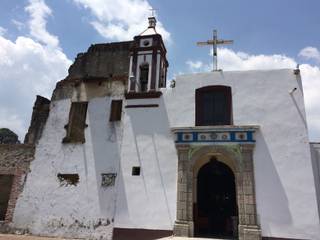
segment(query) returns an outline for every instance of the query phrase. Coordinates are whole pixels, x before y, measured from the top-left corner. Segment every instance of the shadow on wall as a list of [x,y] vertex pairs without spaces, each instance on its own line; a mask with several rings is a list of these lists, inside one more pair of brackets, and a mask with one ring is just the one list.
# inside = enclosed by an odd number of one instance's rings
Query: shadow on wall
[[119,174],[113,179],[114,183],[109,186],[102,186],[102,174],[115,174],[119,173],[120,154],[119,137],[121,142],[122,133],[121,122],[109,122],[111,99],[109,98],[98,98],[90,101],[88,110],[89,126],[91,138],[92,154],[93,152],[95,170],[100,213],[108,223],[112,223],[114,221],[116,204],[116,194],[117,190],[115,182],[118,182]]
[[[167,143],[172,138],[171,146],[174,146],[174,142],[170,130],[168,114],[166,110],[165,104],[162,96],[159,100],[159,107],[148,109],[144,108],[134,109],[128,112],[129,117],[131,121],[131,124],[134,137],[134,143],[133,143],[136,147],[136,151],[139,159],[138,160],[142,167],[146,163],[142,161],[141,157],[145,151],[142,146],[139,142],[138,138],[141,136],[147,136],[151,139],[151,144],[147,147],[151,150],[147,152],[155,155],[150,157],[150,161],[153,158],[152,164],[155,164],[155,166],[151,166],[157,169],[153,178],[155,179],[159,179],[162,188],[158,190],[163,192],[161,194],[163,198],[164,198],[167,212],[168,220],[173,224],[176,216],[172,216],[173,209],[171,209],[169,200],[170,198],[168,192],[168,184],[171,184],[173,180],[175,185],[176,181],[174,178],[171,182],[167,178],[168,175],[164,176],[164,174],[168,174],[168,169],[165,168],[166,163],[163,161],[170,160],[174,161],[174,159],[167,159],[163,160],[164,150],[171,151],[166,149],[159,139],[159,137],[164,137]],[[143,179],[145,187],[146,194],[148,194],[146,178]],[[143,176],[143,170],[142,172],[142,178]]]
[[314,147],[312,143],[310,143],[311,156],[313,173],[314,177],[316,194],[317,195],[317,199],[318,213],[320,217],[320,165],[319,167],[320,161],[320,151],[318,154],[316,148]]
[[[88,139],[87,146],[87,151],[92,151],[97,185],[92,187],[97,189],[99,197],[99,210],[101,215],[109,219],[111,223],[115,221],[115,227],[122,227],[141,224],[147,228],[152,228],[157,229],[155,225],[164,223],[164,226],[171,226],[174,220],[175,206],[176,202],[172,203],[173,190],[172,186],[176,184],[176,168],[174,172],[172,167],[168,169],[165,163],[168,160],[161,149],[169,147],[169,154],[175,154],[174,149],[174,142],[171,136],[168,117],[164,105],[163,99],[159,99],[159,107],[155,108],[139,108],[125,109],[125,114],[122,115],[122,120],[117,122],[109,122],[109,114],[111,99],[94,99],[90,101],[88,109],[88,120],[90,135],[91,139]],[[154,214],[162,210],[163,214],[145,216],[145,218],[139,220],[141,214],[135,215],[137,209],[130,209],[129,206],[134,205],[134,201],[128,203],[128,199],[125,179],[128,173],[122,173],[123,167],[128,170],[131,166],[120,166],[121,162],[131,162],[131,159],[137,159],[141,167],[140,178],[135,178],[135,180],[141,179],[141,185],[135,191],[139,190],[139,198],[144,196],[148,199],[153,202],[155,198],[162,202],[159,207],[150,211]],[[115,185],[105,188],[101,186],[101,173],[109,173],[117,173]],[[124,144],[125,150],[135,152],[135,156],[126,155],[127,159],[121,159],[122,144]],[[172,234],[172,230],[164,230],[165,235],[168,236]],[[151,222],[145,222],[148,218],[152,218]],[[126,142],[123,141],[123,136],[127,136]],[[134,189],[129,188],[130,192]],[[171,190],[168,191],[168,185]],[[135,213],[131,216],[132,211]]]
[[308,129],[307,127],[307,123],[305,117],[305,116],[299,107],[294,95],[293,96],[293,91],[292,93],[291,91],[290,96],[295,106],[300,117],[302,122],[306,129]]
[[269,150],[268,146],[260,130],[256,134],[257,143],[255,148],[254,159],[255,176],[258,219],[260,218],[260,222],[263,236],[268,236],[272,234],[271,230],[270,225],[288,225],[292,224],[292,217],[290,211],[288,207],[288,199],[286,195],[285,191]]

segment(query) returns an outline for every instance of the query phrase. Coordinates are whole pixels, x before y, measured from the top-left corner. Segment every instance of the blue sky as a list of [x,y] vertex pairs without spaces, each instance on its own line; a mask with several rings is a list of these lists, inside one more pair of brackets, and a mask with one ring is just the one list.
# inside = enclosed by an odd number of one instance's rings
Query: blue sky
[[182,1],[156,0],[11,0],[0,0],[0,52],[2,56],[0,63],[0,71],[4,73],[0,80],[0,127],[9,127],[18,133],[21,139],[28,127],[35,95],[40,94],[49,98],[56,82],[65,77],[68,67],[78,53],[85,51],[93,43],[128,40],[145,29],[151,6],[157,10],[158,29],[166,41],[170,66],[169,71],[169,78],[181,73],[203,71],[210,71],[211,65],[210,47],[196,47],[196,42],[206,40],[212,37],[212,29],[217,29],[221,38],[234,39],[234,44],[220,49],[219,54],[220,68],[227,70],[239,70],[295,67],[300,62],[304,84],[305,96],[311,140],[320,142],[320,111],[318,106],[320,86],[320,19],[319,14],[320,0],[270,0],[266,1],[246,0],[200,0],[196,1],[186,0]]

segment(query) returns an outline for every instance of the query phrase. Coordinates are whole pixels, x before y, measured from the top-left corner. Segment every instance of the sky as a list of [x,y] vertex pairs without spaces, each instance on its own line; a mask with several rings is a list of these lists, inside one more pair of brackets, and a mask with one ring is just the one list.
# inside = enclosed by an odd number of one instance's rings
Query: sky
[[129,40],[147,28],[147,19],[151,14],[150,8],[156,9],[157,30],[164,38],[168,52],[169,70],[169,80],[180,74],[212,70],[212,53],[210,47],[197,47],[196,41],[205,41],[211,38],[213,29],[217,29],[219,38],[234,40],[234,44],[220,47],[218,51],[219,67],[224,70],[238,70],[294,68],[300,63],[310,140],[320,142],[320,19],[319,14],[320,0],[204,0],[96,0],[0,0],[0,128],[7,127],[17,133],[22,142],[29,125],[34,101],[37,94],[50,98],[56,82],[66,77],[68,68],[79,52],[85,52],[91,44]]

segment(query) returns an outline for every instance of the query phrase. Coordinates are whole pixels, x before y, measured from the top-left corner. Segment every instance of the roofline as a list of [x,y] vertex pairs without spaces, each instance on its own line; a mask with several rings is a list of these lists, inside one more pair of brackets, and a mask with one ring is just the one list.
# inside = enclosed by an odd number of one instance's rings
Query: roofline
[[216,74],[221,73],[219,74],[226,73],[234,73],[239,72],[237,73],[250,72],[261,72],[278,71],[282,71],[286,70],[289,71],[293,71],[296,69],[292,68],[282,68],[278,69],[259,69],[241,70],[230,70],[222,71],[224,70],[214,71],[199,72],[189,73],[185,73],[177,75],[176,75],[177,77],[182,76],[198,75],[209,74]]

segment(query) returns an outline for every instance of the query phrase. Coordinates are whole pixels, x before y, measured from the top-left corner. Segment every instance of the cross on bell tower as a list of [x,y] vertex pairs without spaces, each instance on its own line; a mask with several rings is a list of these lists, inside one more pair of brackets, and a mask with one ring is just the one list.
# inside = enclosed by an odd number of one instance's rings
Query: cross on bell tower
[[217,30],[214,30],[213,33],[213,38],[212,40],[208,40],[205,42],[197,42],[198,47],[199,46],[203,46],[212,45],[213,51],[213,71],[218,71],[218,64],[217,47],[218,45],[227,44],[232,44],[233,42],[233,40],[226,40],[218,39],[217,34]]
[[156,10],[159,10],[157,9],[152,8],[148,10],[152,11],[151,12],[151,17],[155,17],[155,14]]
[[128,92],[125,97],[145,98],[156,95],[160,97],[161,93],[160,88],[166,88],[166,83],[167,69],[169,65],[166,56],[167,52],[161,35],[156,32],[156,19],[153,15],[152,17],[148,17],[149,25],[142,33],[134,37],[133,44],[130,51],[130,62],[129,71],[130,75],[128,81]]

